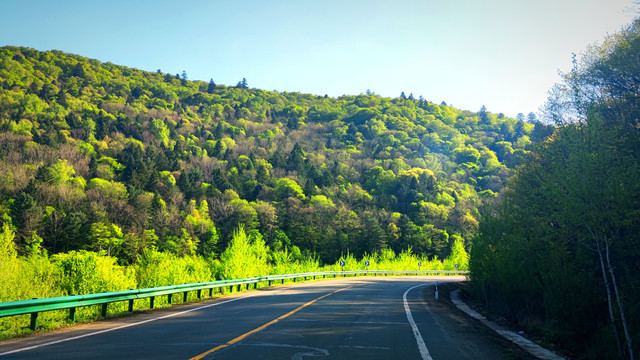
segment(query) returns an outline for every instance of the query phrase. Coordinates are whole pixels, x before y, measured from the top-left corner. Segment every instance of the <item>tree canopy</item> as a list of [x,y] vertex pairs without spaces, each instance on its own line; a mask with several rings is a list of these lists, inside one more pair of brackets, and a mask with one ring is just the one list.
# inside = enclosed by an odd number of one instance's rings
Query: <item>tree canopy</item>
[[389,248],[398,253],[410,247],[426,256],[448,257],[456,243],[453,236],[468,250],[471,237],[477,232],[478,206],[496,199],[512,170],[531,150],[538,128],[546,126],[494,115],[485,109],[475,113],[410,97],[384,98],[375,94],[332,97],[251,89],[244,78],[236,87],[188,79],[185,71],[178,75],[148,72],[56,51],[42,52],[27,48],[5,47],[0,49],[0,208],[1,222],[13,226],[17,251],[23,252],[34,233],[42,238],[42,247],[53,253],[107,247],[111,254],[134,263],[141,244],[152,242],[158,249],[183,254],[222,254],[239,224],[248,233],[260,231],[267,246],[277,243],[283,235],[303,252],[330,264],[346,252],[359,257]]
[[637,60],[640,53],[640,20],[636,21],[624,30],[607,38],[601,45],[590,47],[575,64],[572,71],[564,75],[564,81],[554,87],[546,107],[546,116],[558,125],[554,135],[536,147],[511,179],[499,205],[492,208],[479,221],[479,232],[474,241],[469,264],[477,296],[513,321],[539,332],[550,334],[549,339],[560,344],[578,358],[634,358],[640,335],[640,281],[637,275],[640,252],[640,230],[637,219],[640,212],[640,140],[638,111],[640,104],[640,64]]

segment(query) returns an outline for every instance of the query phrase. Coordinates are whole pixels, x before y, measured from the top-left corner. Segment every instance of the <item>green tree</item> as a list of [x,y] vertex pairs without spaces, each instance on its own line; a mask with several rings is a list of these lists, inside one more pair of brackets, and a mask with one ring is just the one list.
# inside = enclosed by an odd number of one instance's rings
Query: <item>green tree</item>
[[294,180],[286,178],[281,178],[276,181],[274,192],[278,199],[284,200],[289,197],[298,198],[296,199],[304,200],[305,196],[302,188]]
[[287,170],[295,170],[300,172],[304,171],[305,165],[305,157],[306,155],[299,144],[297,142],[293,148],[287,160]]
[[267,273],[268,248],[259,233],[252,233],[256,236],[249,237],[244,230],[244,226],[240,225],[236,231],[234,231],[233,237],[228,247],[221,255],[221,261],[224,266],[221,274],[223,279],[236,279],[252,277]]
[[91,238],[92,247],[100,249],[106,249],[108,256],[116,255],[123,243],[123,234],[121,229],[116,224],[107,224],[102,222],[98,222],[91,225],[89,237]]
[[15,258],[17,256],[17,252],[15,247],[14,238],[15,234],[7,222],[2,225],[2,232],[0,232],[0,261],[7,261],[7,259]]
[[478,114],[478,116],[480,120],[480,122],[485,124],[489,122],[488,111],[487,113],[487,108],[483,105],[479,111]]
[[149,230],[144,230],[142,234],[138,235],[133,233],[128,233],[124,236],[122,244],[122,253],[121,257],[129,264],[135,263],[140,256],[148,249],[156,249],[156,246],[159,239],[153,228]]
[[185,70],[183,70],[181,77],[181,83],[184,87],[185,86],[188,79],[187,74]]
[[237,87],[242,89],[246,89],[248,88],[248,84],[246,78],[243,78],[242,80],[238,82]]
[[[500,204],[480,222],[480,233],[473,243],[470,264],[471,274],[479,293],[489,302],[498,303],[514,319],[523,314],[544,314],[544,322],[553,324],[557,339],[581,355],[602,358],[634,358],[635,330],[638,325],[638,291],[640,282],[625,269],[636,268],[634,257],[640,241],[637,224],[627,221],[638,213],[640,188],[636,180],[640,174],[639,136],[631,120],[637,112],[637,95],[627,90],[638,87],[640,67],[633,59],[640,51],[640,28],[636,22],[621,33],[611,37],[602,45],[591,48],[585,56],[552,92],[546,107],[546,116],[558,124],[554,136],[537,148],[517,172]],[[601,342],[586,351],[582,345],[602,338],[604,333],[609,340]],[[501,275],[508,269],[509,276]]]

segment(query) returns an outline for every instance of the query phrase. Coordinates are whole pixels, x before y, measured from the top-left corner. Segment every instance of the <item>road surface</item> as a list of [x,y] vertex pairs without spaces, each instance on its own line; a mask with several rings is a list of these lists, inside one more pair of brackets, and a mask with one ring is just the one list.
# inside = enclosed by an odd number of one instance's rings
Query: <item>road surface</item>
[[434,282],[460,281],[459,277],[426,277],[392,277],[342,278],[269,288],[201,302],[83,325],[21,339],[0,342],[0,359],[295,359],[436,359],[519,359],[527,357],[448,305],[433,298]]

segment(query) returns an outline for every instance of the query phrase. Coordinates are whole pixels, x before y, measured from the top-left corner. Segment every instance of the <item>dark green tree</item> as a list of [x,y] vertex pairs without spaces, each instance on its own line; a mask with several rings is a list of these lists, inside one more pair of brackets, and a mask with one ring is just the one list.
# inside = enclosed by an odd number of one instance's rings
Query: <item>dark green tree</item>
[[478,116],[481,123],[487,124],[489,121],[488,113],[486,108],[483,104],[478,113]]
[[241,81],[240,80],[236,86],[237,87],[243,89],[248,89],[248,84],[246,78],[243,78]]
[[303,172],[305,163],[305,156],[306,156],[299,143],[296,143],[293,148],[287,160],[287,170],[295,170],[299,172]]

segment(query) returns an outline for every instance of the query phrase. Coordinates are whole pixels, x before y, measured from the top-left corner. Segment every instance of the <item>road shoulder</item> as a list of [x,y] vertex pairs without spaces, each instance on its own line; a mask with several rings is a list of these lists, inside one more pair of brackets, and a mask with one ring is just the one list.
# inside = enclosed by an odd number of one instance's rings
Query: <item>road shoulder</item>
[[472,309],[465,303],[460,298],[458,289],[450,292],[450,298],[452,303],[460,310],[469,316],[479,321],[484,325],[493,330],[501,336],[517,345],[535,357],[544,360],[565,360],[565,358],[556,354],[553,352],[540,346],[516,333],[505,328],[489,320],[484,316]]

